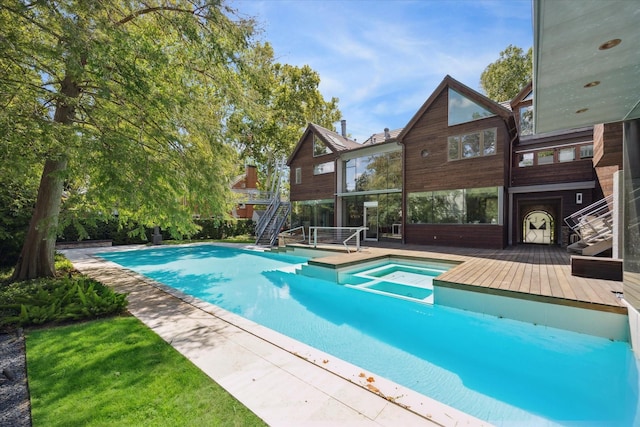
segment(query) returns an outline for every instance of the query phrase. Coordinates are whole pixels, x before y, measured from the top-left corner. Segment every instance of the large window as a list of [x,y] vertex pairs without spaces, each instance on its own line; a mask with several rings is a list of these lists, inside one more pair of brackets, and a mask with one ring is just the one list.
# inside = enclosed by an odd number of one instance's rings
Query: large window
[[463,223],[486,224],[498,224],[499,216],[498,187],[434,191],[430,192],[408,193],[407,204],[409,214],[407,222],[417,224],[421,223],[432,224],[459,224]]
[[388,153],[380,153],[369,156],[360,157],[344,162],[344,175],[343,192],[361,192],[377,190],[402,189],[401,162],[401,152],[395,151]]
[[292,202],[291,219],[291,227],[294,228],[300,226],[304,226],[308,228],[310,226],[317,226],[330,227],[334,226],[334,201],[330,199],[325,200],[317,200]]
[[327,163],[318,164],[314,166],[314,175],[318,175],[323,174],[330,173],[334,172],[335,164],[334,162],[325,162]]
[[313,153],[314,157],[332,153],[332,152],[327,145],[325,145],[314,133],[313,140]]
[[448,92],[448,125],[450,126],[493,116],[496,115],[473,101],[450,88]]
[[343,225],[349,227],[357,227],[363,225],[364,217],[364,202],[378,201],[378,220],[379,236],[383,238],[400,238],[401,233],[402,215],[402,197],[401,193],[393,193],[389,194],[365,195],[348,196],[343,198]]
[[496,141],[497,129],[493,128],[472,133],[448,137],[448,160],[456,160],[483,156],[487,156],[496,154],[497,148]]

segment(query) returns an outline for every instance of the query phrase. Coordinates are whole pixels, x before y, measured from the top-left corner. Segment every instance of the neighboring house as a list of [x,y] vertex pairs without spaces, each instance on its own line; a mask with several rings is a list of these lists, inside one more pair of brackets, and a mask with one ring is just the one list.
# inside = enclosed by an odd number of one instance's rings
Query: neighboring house
[[232,183],[232,191],[233,191],[242,195],[242,202],[235,206],[232,211],[232,217],[240,219],[254,219],[254,204],[250,202],[258,193],[258,188],[257,169],[255,165],[247,165],[245,167],[245,173],[236,177]]
[[292,226],[368,226],[364,238],[371,240],[396,239],[408,244],[432,244],[468,247],[500,248],[519,243],[556,244],[565,246],[573,242],[570,228],[564,225],[564,218],[612,192],[612,175],[621,163],[615,152],[602,153],[604,145],[597,142],[621,139],[616,125],[595,126],[596,143],[594,156],[594,127],[533,135],[531,84],[527,86],[509,103],[497,103],[447,75],[433,93],[404,128],[375,134],[362,144],[347,139],[344,120],[341,135],[311,123],[288,160],[291,173]]

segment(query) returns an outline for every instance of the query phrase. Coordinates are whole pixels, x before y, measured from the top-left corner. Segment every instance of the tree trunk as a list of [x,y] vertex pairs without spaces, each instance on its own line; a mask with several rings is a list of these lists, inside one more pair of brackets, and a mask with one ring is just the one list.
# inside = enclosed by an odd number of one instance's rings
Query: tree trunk
[[[40,182],[34,213],[30,222],[29,229],[17,264],[10,281],[18,281],[32,279],[40,277],[50,277],[55,275],[55,267],[54,260],[58,221],[61,206],[63,187],[68,160],[66,154],[62,153],[57,158],[46,160]],[[57,103],[53,121],[64,126],[72,126],[75,115],[75,108],[74,104],[80,93],[80,88],[74,79],[66,75],[61,84],[60,97]]]
[[12,281],[19,281],[42,277],[50,277],[55,275],[55,268],[54,259],[56,235],[62,195],[64,179],[62,175],[67,166],[67,159],[62,160],[47,160],[43,169],[34,212],[30,222],[29,229],[16,267],[12,277]]

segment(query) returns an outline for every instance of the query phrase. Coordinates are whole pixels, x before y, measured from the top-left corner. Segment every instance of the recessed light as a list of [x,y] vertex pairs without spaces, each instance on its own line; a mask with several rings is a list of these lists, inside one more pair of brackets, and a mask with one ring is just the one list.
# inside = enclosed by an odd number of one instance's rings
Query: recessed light
[[612,39],[606,42],[599,46],[598,50],[605,50],[610,49],[620,44],[621,43],[621,39],[615,38],[617,39]]
[[600,81],[593,81],[584,85],[584,88],[589,88],[594,87],[600,84]]
[[578,114],[583,113],[589,110],[588,108],[583,108],[578,110],[577,109],[576,114]]

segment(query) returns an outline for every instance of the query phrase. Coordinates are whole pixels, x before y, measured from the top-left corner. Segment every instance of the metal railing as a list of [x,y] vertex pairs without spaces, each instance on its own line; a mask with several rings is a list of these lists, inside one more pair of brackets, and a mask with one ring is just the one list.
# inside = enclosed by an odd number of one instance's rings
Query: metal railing
[[296,231],[301,230],[301,234],[302,238],[296,241],[299,242],[305,242],[306,240],[306,235],[304,226],[300,226],[292,229],[283,231],[284,232],[279,233],[279,236],[284,238],[289,237],[296,236],[299,234],[295,234]]
[[360,233],[368,228],[363,226],[357,227],[333,227],[311,226],[309,228],[309,245],[315,248],[317,247],[318,243],[337,244],[342,244],[346,246],[348,252],[350,252],[347,243],[355,237],[356,241],[356,250],[360,252]]
[[343,242],[343,244],[347,250],[348,253],[350,253],[349,246],[348,248],[347,242],[353,238],[354,236],[356,239],[356,251],[360,252],[360,236],[361,232],[365,231],[369,228],[367,227],[360,227],[359,229],[346,239]]
[[252,189],[231,189],[236,195],[236,203],[255,204],[267,204],[271,202],[275,196],[273,192],[269,191],[265,191]]
[[271,223],[271,227],[269,229],[270,242],[270,246],[274,246],[278,238],[279,232],[287,221],[289,213],[291,208],[291,204],[287,202],[281,202],[278,207],[273,219]]
[[600,200],[565,218],[565,223],[577,234],[584,243],[589,244],[609,238],[613,232],[613,195]]

